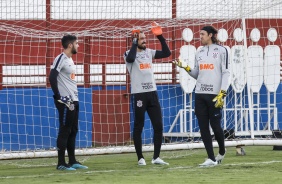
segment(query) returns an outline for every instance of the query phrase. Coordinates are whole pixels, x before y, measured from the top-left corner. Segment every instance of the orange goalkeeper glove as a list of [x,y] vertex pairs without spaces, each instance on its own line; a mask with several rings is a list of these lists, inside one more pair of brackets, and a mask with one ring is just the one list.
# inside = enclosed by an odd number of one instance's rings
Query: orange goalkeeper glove
[[226,91],[225,90],[221,90],[217,96],[213,99],[213,102],[216,102],[215,105],[216,108],[222,108],[224,104],[224,98],[226,95]]
[[138,42],[140,31],[139,29],[136,29],[132,30],[132,42],[136,45],[138,45]]
[[155,36],[162,35],[162,30],[161,26],[159,26],[156,22],[152,22],[151,25],[152,26],[151,29],[152,32]]

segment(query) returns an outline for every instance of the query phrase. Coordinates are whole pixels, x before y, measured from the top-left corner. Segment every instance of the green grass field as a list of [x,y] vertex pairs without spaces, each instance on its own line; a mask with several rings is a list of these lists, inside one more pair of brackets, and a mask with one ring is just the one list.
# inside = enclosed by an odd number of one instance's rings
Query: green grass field
[[[144,154],[147,164],[146,166],[138,166],[135,153],[124,154],[81,156],[77,158],[90,168],[86,170],[68,171],[59,171],[55,169],[57,158],[49,158],[6,160],[0,160],[0,183],[5,184],[54,183],[73,183],[88,184],[105,183],[109,184],[116,183],[149,183],[164,184],[168,183],[173,184],[184,183],[188,184],[201,183],[205,184],[209,183],[224,184],[236,183],[240,184],[253,183],[277,184],[282,182],[282,151],[273,151],[273,146],[245,146],[246,156],[236,156],[236,151],[234,147],[227,148],[226,158],[222,164],[218,166],[210,168],[201,168],[197,165],[205,160],[206,154],[205,150],[201,149],[161,152],[162,158],[171,164],[167,166],[151,165],[150,160],[152,153],[148,152]],[[215,152],[218,152],[216,147]]]

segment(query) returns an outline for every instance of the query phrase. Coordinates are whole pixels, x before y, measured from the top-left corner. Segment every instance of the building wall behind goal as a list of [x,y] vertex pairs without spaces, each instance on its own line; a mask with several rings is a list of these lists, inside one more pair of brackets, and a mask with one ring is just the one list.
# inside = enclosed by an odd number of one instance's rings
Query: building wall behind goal
[[[0,106],[1,114],[0,118],[1,122],[0,131],[0,148],[3,150],[10,150],[14,151],[23,150],[31,150],[52,149],[56,147],[56,140],[58,125],[58,115],[55,108],[52,96],[53,94],[51,89],[39,88],[32,88],[28,89],[2,89],[0,92]],[[92,88],[84,88],[80,87],[79,90],[80,105],[79,126],[80,130],[78,134],[77,145],[78,148],[83,148],[102,145],[116,145],[116,143],[111,143],[105,139],[100,139],[100,143],[93,138],[93,131],[104,136],[111,137],[121,136],[124,134],[130,134],[130,139],[132,136],[133,121],[131,107],[129,112],[122,112],[131,114],[130,125],[130,132],[116,132],[116,133],[108,131],[99,132],[100,130],[93,129],[93,108],[99,108],[99,106],[93,106],[91,102],[92,100],[92,92],[95,93]],[[160,100],[162,107],[164,127],[164,132],[167,132],[179,109],[183,108],[183,101],[182,90],[179,85],[159,85],[158,87]],[[147,116],[143,133],[144,143],[151,144],[153,139],[153,134],[150,121]],[[282,109],[282,98],[278,98],[277,105],[277,109]],[[261,101],[264,106],[267,106],[267,99],[262,97]],[[262,86],[262,96],[266,95],[266,89]],[[122,144],[120,141],[119,145],[127,144],[130,140],[126,140]],[[278,121],[282,121],[281,113],[279,113]],[[175,126],[173,131],[179,130],[179,125]],[[234,124],[234,121],[229,121],[227,126]],[[281,93],[282,90],[282,85],[280,84],[278,89]],[[267,115],[261,118],[266,122]],[[282,124],[279,122],[279,129],[282,129]],[[167,96],[171,96],[175,98],[168,99]],[[116,129],[115,124],[112,124],[113,128]],[[171,106],[176,108],[168,108]]]
[[[15,89],[6,88],[0,91],[0,108],[1,112],[0,119],[1,124],[0,129],[0,146],[1,150],[17,151],[22,150],[31,150],[52,149],[56,147],[56,140],[58,128],[59,127],[58,116],[52,97],[53,93],[51,89],[41,88]],[[93,122],[93,118],[94,114],[92,113],[94,108],[101,108],[95,103],[92,104],[92,94],[101,91],[90,88],[86,88],[80,87],[79,90],[80,107],[79,122],[79,131],[76,145],[78,148],[82,148],[105,145],[124,145],[131,141],[131,136],[133,125],[132,117],[130,122],[126,122],[130,128],[130,131],[117,126],[124,122],[118,122],[110,124],[109,128],[113,129],[112,132],[107,130],[95,129],[95,122]],[[173,121],[174,116],[181,107],[182,99],[181,95],[182,91],[179,85],[175,86],[168,86],[158,86],[159,91],[166,91],[166,93],[159,92],[160,100],[163,107],[164,121],[164,128]],[[151,144],[153,139],[151,125],[147,117],[143,134],[146,139],[144,143]],[[130,136],[123,142],[110,142],[109,139],[113,139],[118,136],[121,137],[126,134]],[[130,114],[132,115],[131,109],[128,111],[122,111],[125,109],[119,109],[119,113]],[[106,137],[108,138],[95,139],[95,134],[98,134],[102,137]],[[168,94],[176,97],[170,100],[166,99]],[[118,113],[107,114],[109,117],[119,115]],[[173,110],[167,107],[170,105],[176,106],[177,107]],[[107,125],[107,120],[105,119],[102,121]],[[112,88],[108,91],[116,89]],[[114,131],[119,128],[119,131]],[[112,103],[107,106],[113,105]]]

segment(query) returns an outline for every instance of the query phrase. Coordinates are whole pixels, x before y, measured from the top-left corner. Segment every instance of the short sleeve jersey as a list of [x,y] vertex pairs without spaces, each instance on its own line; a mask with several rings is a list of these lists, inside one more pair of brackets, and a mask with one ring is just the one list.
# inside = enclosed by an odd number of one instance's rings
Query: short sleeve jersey
[[51,65],[51,69],[56,69],[59,73],[57,78],[58,84],[58,89],[61,96],[70,96],[73,101],[78,101],[78,93],[77,84],[75,78],[75,66],[73,61],[72,58],[67,57],[63,52],[62,54],[58,55],[55,59],[52,66]]
[[[140,51],[142,52],[137,52],[135,61],[132,63],[126,62],[126,66],[131,78],[131,93],[133,94],[138,93],[142,93],[146,92],[155,91],[157,90],[155,81],[154,76],[152,59],[155,57],[156,50],[151,50],[153,49],[145,48],[147,49]],[[126,51],[124,55],[124,59],[126,60],[126,56],[128,55],[129,51],[130,50]]]

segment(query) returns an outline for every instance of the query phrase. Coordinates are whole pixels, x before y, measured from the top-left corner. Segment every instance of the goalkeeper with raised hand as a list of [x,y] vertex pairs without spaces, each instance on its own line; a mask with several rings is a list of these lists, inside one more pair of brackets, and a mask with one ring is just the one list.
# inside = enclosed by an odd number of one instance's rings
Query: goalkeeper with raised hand
[[[63,36],[61,40],[64,51],[56,57],[51,68],[49,79],[54,96],[54,102],[59,114],[59,130],[57,138],[58,159],[57,170],[66,170],[70,171],[78,169],[87,169],[88,167],[83,165],[76,160],[75,155],[75,145],[76,137],[78,130],[78,120],[79,110],[78,93],[77,84],[75,80],[75,67],[74,63],[72,59],[72,55],[77,53],[78,45],[77,37],[73,35],[67,35]],[[67,150],[69,159],[68,165],[65,160],[65,151]]]
[[156,83],[154,77],[153,68],[153,64],[152,60],[155,59],[168,58],[171,54],[170,49],[166,43],[165,39],[162,34],[162,29],[157,23],[153,22],[151,27],[152,32],[159,40],[161,44],[162,50],[155,50],[146,48],[146,36],[142,31],[138,30],[132,30],[132,45],[130,49],[124,53],[124,57],[127,69],[130,75],[131,81],[131,98],[134,117],[133,139],[136,152],[138,160],[138,165],[146,165],[145,159],[142,153],[142,133],[144,125],[145,117],[145,112],[147,111],[153,127],[154,133],[154,154],[151,163],[153,164],[168,165],[168,163],[161,159],[160,156],[163,134],[163,125],[161,108],[158,97]]
[[[206,161],[198,166],[214,166],[218,164],[223,160],[226,151],[223,130],[221,126],[222,108],[224,104],[224,99],[228,86],[230,73],[228,63],[228,53],[225,47],[218,45],[217,36],[217,30],[211,26],[205,26],[200,31],[200,37],[203,47],[196,53],[195,60],[195,65],[194,69],[190,68],[187,64],[179,59],[172,62],[180,67],[185,69],[188,73],[191,76],[197,80],[195,91],[195,113],[198,120],[201,135],[208,157]],[[212,138],[209,127],[211,126],[219,146],[219,154],[215,157],[213,149]]]

